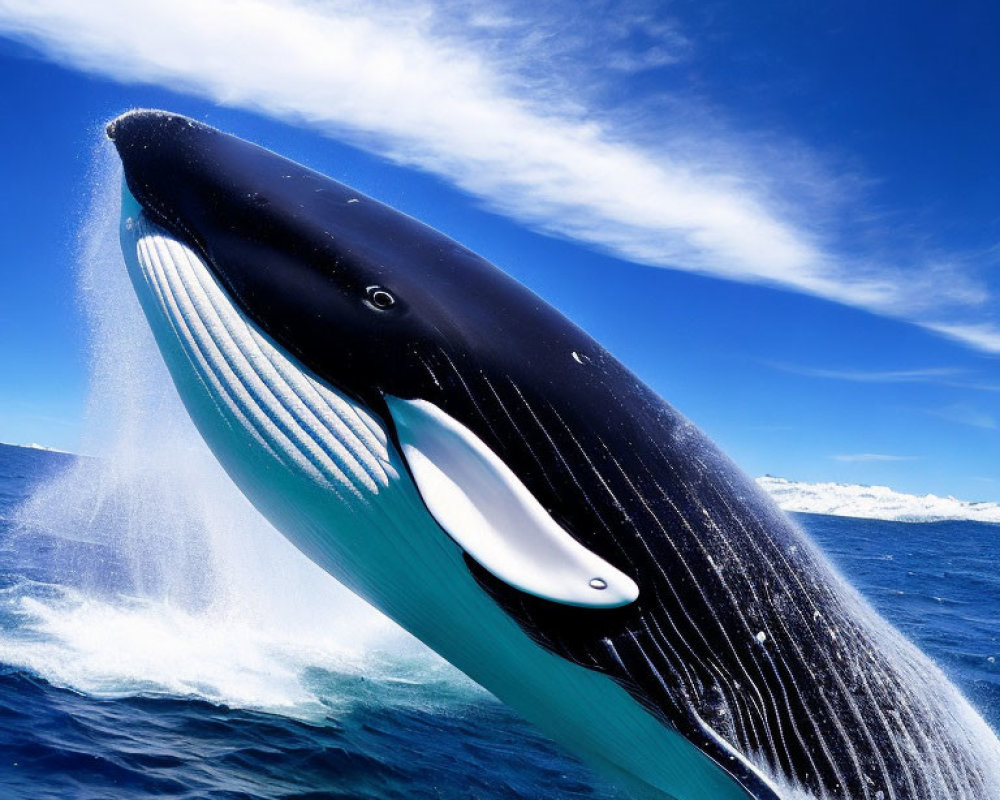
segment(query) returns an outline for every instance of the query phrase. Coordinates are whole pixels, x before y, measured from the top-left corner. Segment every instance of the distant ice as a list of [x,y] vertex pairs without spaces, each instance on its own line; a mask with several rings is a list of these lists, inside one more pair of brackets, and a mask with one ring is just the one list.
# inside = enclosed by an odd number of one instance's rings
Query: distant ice
[[43,451],[73,455],[68,451],[59,449],[37,443],[21,444],[6,443],[0,442],[0,444],[8,444],[8,446],[19,447],[27,449],[41,450]]
[[757,479],[757,483],[773,497],[782,509],[789,511],[911,522],[924,522],[948,520],[967,520],[1000,524],[1000,504],[992,502],[972,502],[960,500],[950,496],[942,497],[930,494],[919,496],[901,493],[884,486],[868,486],[841,484],[829,482],[819,483],[796,482],[783,478],[764,476]]

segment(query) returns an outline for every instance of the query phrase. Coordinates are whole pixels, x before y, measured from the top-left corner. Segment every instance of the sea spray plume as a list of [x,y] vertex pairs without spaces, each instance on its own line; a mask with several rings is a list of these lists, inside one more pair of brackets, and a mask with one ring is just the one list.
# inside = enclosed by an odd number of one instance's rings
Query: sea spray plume
[[[121,568],[129,574],[118,576],[133,595],[172,602],[191,609],[210,603],[213,561],[207,553],[212,527],[197,506],[204,496],[183,482],[194,475],[211,480],[212,472],[197,467],[211,464],[201,457],[184,415],[177,413],[177,397],[165,383],[162,363],[150,356],[155,346],[120,274],[120,262],[114,244],[119,203],[116,198],[120,172],[110,148],[102,146],[94,153],[89,207],[81,227],[77,248],[79,299],[90,328],[89,349],[91,379],[81,450],[98,458],[79,461],[71,472],[42,489],[21,512],[22,523],[40,525],[57,534],[99,542],[121,556]],[[100,560],[85,557],[73,566],[88,591],[110,577]],[[161,475],[166,458],[194,463],[192,472]]]
[[695,428],[580,330],[506,275],[453,241],[341,184],[248,143],[174,114],[146,111],[126,114],[108,127],[126,169],[121,242],[133,284],[180,395],[206,441],[242,490],[303,552],[570,748],[632,783],[676,800],[813,797],[859,800],[994,800],[1000,796],[1000,742],[934,664],[868,608],[797,528]]
[[[82,223],[78,247],[78,284],[82,307],[89,326],[90,388],[82,450],[90,454],[39,488],[17,513],[21,551],[40,548],[47,576],[58,575],[58,585],[25,585],[14,588],[25,626],[0,633],[0,658],[6,663],[28,668],[57,684],[100,694],[147,693],[192,694],[220,702],[305,715],[326,714],[337,700],[310,686],[308,674],[317,669],[335,672],[374,668],[370,649],[387,640],[411,654],[410,674],[438,675],[438,659],[406,643],[404,635],[295,551],[252,507],[222,471],[191,424],[162,363],[123,266],[118,238],[121,168],[111,144],[102,136],[91,173],[93,193]],[[398,667],[390,664],[376,669],[391,673]]]

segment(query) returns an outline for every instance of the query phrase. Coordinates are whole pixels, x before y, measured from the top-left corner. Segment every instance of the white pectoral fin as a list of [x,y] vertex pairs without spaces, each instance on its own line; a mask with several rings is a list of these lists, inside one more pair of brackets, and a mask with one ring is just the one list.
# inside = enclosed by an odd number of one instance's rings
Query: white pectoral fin
[[387,395],[386,400],[395,424],[403,454],[426,506],[441,527],[473,559],[500,580],[521,591],[551,601],[580,607],[611,608],[627,605],[638,597],[638,588],[633,580],[579,543],[553,519],[507,465],[469,429],[432,404],[422,400],[405,400]]

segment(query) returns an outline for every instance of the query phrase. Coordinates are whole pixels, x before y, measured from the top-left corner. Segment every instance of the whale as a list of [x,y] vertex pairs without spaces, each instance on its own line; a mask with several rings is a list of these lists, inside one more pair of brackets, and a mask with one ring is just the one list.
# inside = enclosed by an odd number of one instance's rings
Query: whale
[[447,236],[341,183],[246,140],[170,112],[136,109],[113,120],[106,129],[123,165],[120,243],[126,268],[172,381],[199,433],[240,490],[296,548],[577,756],[640,797],[680,800],[826,800],[993,800],[1000,797],[1000,741],[932,661],[870,608],[805,534],[705,435],[578,326],[506,273]]

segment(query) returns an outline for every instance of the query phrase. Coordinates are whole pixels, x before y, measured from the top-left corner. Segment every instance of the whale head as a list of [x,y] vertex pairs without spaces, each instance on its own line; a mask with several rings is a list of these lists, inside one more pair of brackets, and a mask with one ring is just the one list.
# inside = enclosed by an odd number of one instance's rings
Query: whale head
[[242,491],[305,554],[576,753],[644,791],[675,800],[805,797],[985,800],[996,783],[1000,744],[931,662],[861,603],[802,534],[707,438],[562,314],[481,257],[414,219],[273,152],[175,114],[135,110],[107,126],[124,169],[121,242],[130,277],[178,392],[203,437]]
[[571,605],[614,608],[634,601],[639,589],[628,576],[578,543],[542,506],[484,436],[491,432],[468,385],[475,378],[491,375],[509,382],[538,349],[570,352],[572,340],[588,341],[577,349],[595,352],[598,348],[549,306],[483,259],[430,228],[355,191],[259,147],[182,117],[158,112],[130,112],[107,127],[122,159],[129,200],[140,206],[143,226],[160,227],[172,243],[206,265],[235,312],[295,361],[302,373],[354,400],[381,421],[434,516],[481,566],[522,591]]
[[517,286],[499,271],[486,268],[481,258],[417,222],[325,177],[252,144],[180,116],[143,111],[126,114],[107,127],[123,162],[127,187],[148,218],[197,252],[242,311],[316,375],[372,406],[380,406],[385,395],[428,397],[439,389],[425,364],[443,349],[457,357],[486,361],[492,356],[482,343],[507,339],[518,329],[509,315],[518,313]]

